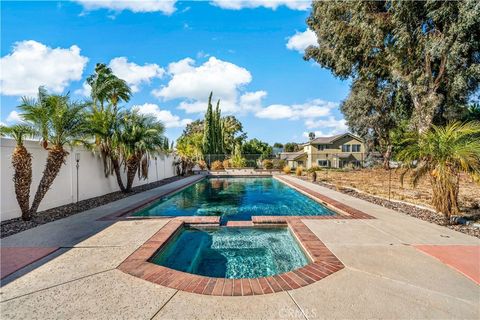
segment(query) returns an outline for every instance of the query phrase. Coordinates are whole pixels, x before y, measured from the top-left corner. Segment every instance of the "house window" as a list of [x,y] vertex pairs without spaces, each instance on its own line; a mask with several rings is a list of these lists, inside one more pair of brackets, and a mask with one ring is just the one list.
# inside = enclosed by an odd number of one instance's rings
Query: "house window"
[[317,160],[318,166],[323,167],[328,167],[329,165],[329,161],[327,160]]
[[350,152],[350,145],[342,145],[342,152]]
[[318,145],[317,147],[319,151],[323,151],[325,148],[325,146],[323,145]]
[[361,145],[359,144],[354,144],[356,145],[352,145],[352,152],[360,152],[361,148]]

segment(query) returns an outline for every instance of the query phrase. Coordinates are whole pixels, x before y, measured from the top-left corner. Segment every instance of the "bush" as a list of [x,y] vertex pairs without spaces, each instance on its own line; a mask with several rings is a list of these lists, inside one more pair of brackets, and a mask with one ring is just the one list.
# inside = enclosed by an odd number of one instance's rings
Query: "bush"
[[274,166],[272,161],[267,159],[266,159],[262,161],[262,165],[264,169],[273,169]]
[[199,160],[197,163],[199,167],[201,170],[205,170],[207,167],[207,165],[205,161],[203,160]]
[[278,160],[274,160],[274,168],[277,169],[282,170],[286,165],[286,161],[282,159]]
[[220,170],[223,170],[224,168],[223,163],[221,161],[217,160],[213,162],[211,166],[212,170],[216,171]]
[[246,159],[240,156],[233,156],[231,160],[232,167],[235,168],[242,168],[246,167],[247,163]]
[[222,164],[224,165],[222,166],[226,169],[227,168],[231,168],[232,166],[230,159],[225,159]]
[[284,169],[282,169],[285,174],[290,174],[291,172],[291,167],[287,165],[282,168]]
[[295,172],[297,176],[302,176],[303,171],[303,167],[301,166],[299,166],[297,167]]

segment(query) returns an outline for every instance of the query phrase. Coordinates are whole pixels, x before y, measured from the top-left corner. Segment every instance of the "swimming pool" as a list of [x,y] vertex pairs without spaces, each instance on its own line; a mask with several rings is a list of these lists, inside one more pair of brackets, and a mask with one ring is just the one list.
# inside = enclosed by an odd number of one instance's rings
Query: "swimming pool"
[[167,245],[151,258],[149,262],[180,271],[211,277],[235,279],[265,277],[283,273],[306,266],[309,261],[287,227],[266,228],[256,227],[239,228],[233,227],[217,227],[215,228],[182,228],[176,236],[169,241]]
[[225,178],[210,177],[202,180],[172,195],[165,197],[134,214],[134,216],[220,216],[223,222],[234,220],[239,221],[248,221],[253,216],[325,216],[337,215],[336,213],[314,200],[281,182],[271,177]]

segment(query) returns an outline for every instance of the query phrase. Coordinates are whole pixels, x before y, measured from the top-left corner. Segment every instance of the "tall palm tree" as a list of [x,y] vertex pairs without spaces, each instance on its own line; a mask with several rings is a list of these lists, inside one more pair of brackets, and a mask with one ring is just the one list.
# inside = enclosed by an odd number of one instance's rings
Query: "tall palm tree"
[[453,122],[443,127],[433,126],[431,130],[427,132],[410,136],[405,139],[406,146],[398,153],[398,158],[405,163],[406,168],[401,177],[403,183],[403,177],[407,172],[411,172],[413,186],[423,177],[427,175],[430,180],[433,192],[432,203],[437,211],[443,213],[448,224],[450,220],[450,216],[459,212],[458,204],[459,176],[461,171],[472,177],[475,181],[480,182],[480,140],[474,136],[480,134],[480,122],[469,122],[465,123]]
[[135,176],[138,172],[139,177],[147,178],[148,172],[149,158],[150,154],[161,149],[164,143],[164,125],[151,116],[143,115],[134,110],[121,113],[120,120],[119,140],[122,156],[127,173],[127,182],[125,191],[130,193]]
[[85,118],[85,111],[86,105],[83,103],[71,102],[68,95],[54,95],[44,94],[37,101],[25,99],[19,108],[22,112],[23,119],[31,123],[40,134],[44,144],[47,143],[48,154],[44,170],[30,209],[30,214],[35,214],[42,200],[58,174],[69,153],[64,148],[65,145],[71,145],[82,141],[86,133]]
[[115,174],[119,187],[122,192],[125,192],[125,188],[121,176],[121,159],[119,139],[119,117],[118,110],[110,104],[103,109],[99,109],[92,107],[86,118],[88,130],[91,135],[95,137],[95,142],[93,145],[94,150],[98,151],[102,159],[105,177],[107,177],[112,174]]
[[90,75],[87,79],[87,83],[91,86],[91,94],[95,108],[99,104],[100,109],[104,109],[105,103],[111,103],[115,109],[121,100],[127,102],[129,101],[132,93],[130,88],[126,82],[114,75],[111,69],[102,63],[97,63],[94,74]]
[[0,134],[11,136],[16,142],[16,146],[12,154],[12,165],[14,169],[14,174],[13,179],[16,197],[18,203],[21,210],[23,220],[27,221],[31,219],[29,208],[30,203],[29,202],[30,188],[32,180],[32,155],[28,152],[23,143],[25,137],[33,137],[35,134],[35,130],[30,126],[26,124],[19,124],[8,127],[4,126],[0,126]]

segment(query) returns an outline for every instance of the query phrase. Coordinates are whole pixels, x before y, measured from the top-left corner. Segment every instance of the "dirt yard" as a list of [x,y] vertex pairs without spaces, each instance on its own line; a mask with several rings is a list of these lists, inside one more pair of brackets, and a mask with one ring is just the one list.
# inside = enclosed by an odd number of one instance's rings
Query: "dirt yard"
[[[329,183],[335,185],[337,188],[346,187],[354,188],[372,195],[389,198],[389,172],[383,169],[364,169],[362,170],[340,171],[329,170],[317,172],[317,180]],[[431,193],[431,189],[428,179],[422,180],[415,189],[411,184],[408,176],[406,176],[403,187],[400,181],[400,170],[391,170],[391,185],[390,196],[392,200],[399,200],[430,207]],[[462,176],[460,186],[459,199],[462,212],[468,215],[476,214],[480,214],[480,185],[476,184],[466,177]]]

